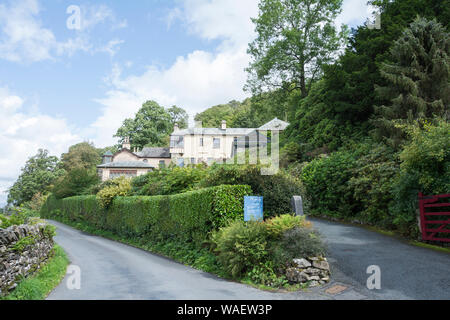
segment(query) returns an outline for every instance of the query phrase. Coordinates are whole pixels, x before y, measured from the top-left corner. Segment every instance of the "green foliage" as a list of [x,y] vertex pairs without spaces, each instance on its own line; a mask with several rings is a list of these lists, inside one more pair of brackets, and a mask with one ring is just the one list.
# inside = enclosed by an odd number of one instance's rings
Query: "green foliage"
[[168,137],[173,132],[174,122],[180,121],[180,125],[185,125],[187,116],[186,112],[182,109],[175,106],[166,110],[166,109],[154,101],[147,101],[142,106],[133,119],[128,119],[124,120],[123,124],[118,130],[115,136],[121,139],[120,144],[124,141],[125,138],[130,138],[132,149],[135,147],[141,149],[147,146],[158,147],[166,146],[169,140]]
[[269,238],[276,239],[281,238],[286,231],[297,227],[302,228],[311,228],[311,223],[306,220],[305,216],[295,216],[288,214],[283,215],[279,216],[266,220],[266,226]]
[[266,217],[274,216],[280,213],[288,213],[292,211],[291,204],[291,200],[292,196],[301,194],[301,185],[299,181],[281,170],[276,175],[266,176],[261,175],[261,167],[254,165],[214,165],[208,169],[208,173],[205,177],[199,184],[200,187],[207,187],[225,184],[233,185],[238,184],[248,185],[252,188],[254,195],[259,195],[264,197],[264,212]]
[[15,244],[12,249],[17,252],[20,253],[22,253],[27,247],[31,246],[36,243],[36,241],[35,237],[31,236],[21,238],[19,241],[18,240]]
[[152,171],[143,176],[134,178],[132,183],[133,189],[133,194],[138,195],[146,195],[150,196],[157,195],[171,195],[186,192],[192,190],[196,184],[200,182],[205,176],[208,173],[203,165],[182,167],[174,167],[161,169]]
[[215,246],[215,252],[217,252],[219,261],[227,272],[229,274],[235,278],[240,278],[248,272],[252,270],[254,266],[258,265],[267,259],[267,240],[266,229],[263,223],[257,222],[244,223],[243,221],[235,221],[227,227],[221,229],[212,235],[212,240]]
[[101,163],[101,158],[97,150],[92,143],[87,142],[83,142],[70,147],[68,153],[62,154],[61,159],[61,165],[66,171],[70,171],[74,168],[79,167],[83,168],[87,170],[94,168]]
[[417,235],[418,231],[417,226],[417,200],[418,192],[422,192],[427,195],[449,193],[450,189],[450,141],[449,137],[450,129],[450,124],[445,121],[441,120],[434,124],[425,124],[423,131],[416,126],[409,127],[408,131],[411,140],[404,148],[400,155],[400,159],[402,160],[400,173],[393,183],[393,202],[390,209],[394,217],[394,223],[404,234],[411,235]]
[[393,44],[391,51],[392,63],[384,63],[381,68],[381,74],[388,82],[387,86],[378,88],[378,93],[390,101],[390,105],[384,105],[376,109],[380,116],[376,121],[379,136],[384,136],[390,144],[396,146],[405,140],[405,133],[395,124],[407,122],[411,123],[420,119],[431,119],[436,116],[450,118],[450,33],[440,24],[435,21],[430,21],[424,18],[417,18],[402,34],[400,38]]
[[341,151],[332,154],[329,156],[316,159],[312,161],[304,167],[301,178],[304,185],[309,208],[311,214],[321,214],[339,217],[350,217],[354,215],[357,205],[354,201],[352,192],[348,187],[348,182],[352,176],[352,171],[356,164],[356,156],[349,152]]
[[62,175],[65,172],[59,168],[58,157],[50,156],[49,155],[47,150],[39,149],[38,154],[28,159],[22,170],[21,174],[13,186],[9,189],[8,202],[15,205],[20,205],[31,200],[35,194],[39,192],[44,193],[48,192],[56,179]]
[[97,173],[95,168],[88,169],[78,166],[73,168],[64,175],[62,176],[56,181],[52,191],[55,196],[60,199],[79,195],[88,194],[91,187],[95,185],[99,182],[99,177]]
[[342,0],[321,1],[317,0],[262,0],[259,4],[259,16],[252,20],[256,27],[257,38],[249,46],[248,52],[253,59],[248,69],[249,75],[248,87],[255,92],[261,92],[265,89],[284,88],[293,85],[301,91],[303,97],[307,96],[311,84],[320,76],[322,64],[330,63],[335,52],[341,48],[346,32],[346,27],[341,34],[336,31],[333,21],[341,11]]
[[400,164],[398,156],[393,149],[381,144],[370,143],[360,146],[363,152],[361,156],[356,160],[355,166],[352,170],[352,176],[348,182],[348,186],[353,194],[353,202],[359,205],[357,219],[372,225],[376,225],[389,228],[393,227],[392,217],[389,212],[389,207],[393,200],[392,193],[393,182],[398,175]]
[[119,196],[127,196],[131,189],[131,180],[124,177],[118,177],[118,178],[111,180],[109,185],[102,189],[97,193],[97,199],[99,202],[100,206],[104,208],[108,208],[112,203],[115,198]]
[[0,214],[0,228],[6,229],[7,228],[14,225],[21,225],[27,223],[29,223],[31,219],[37,216],[37,213],[34,211],[24,207],[15,207],[10,210],[11,211],[10,215],[7,216]]
[[278,266],[282,267],[291,262],[293,259],[301,257],[313,257],[324,256],[326,253],[326,248],[319,234],[315,230],[307,228],[295,227],[284,232],[280,241],[275,243],[272,245],[273,259]]
[[64,278],[69,261],[67,256],[61,247],[55,244],[54,252],[45,265],[41,266],[40,270],[32,276],[21,281],[15,289],[7,297],[0,297],[0,300],[44,300],[47,296],[60,282]]
[[61,199],[61,200],[51,195],[41,209],[41,217],[62,221],[85,222],[99,229],[111,231],[121,236],[146,236],[158,241],[170,239],[178,239],[181,243],[193,242],[200,243],[206,239],[209,232],[217,226],[225,225],[227,221],[243,216],[243,196],[251,194],[251,189],[247,186],[220,186],[212,188],[202,189],[175,195],[146,197],[142,196],[128,197],[116,197],[107,209],[103,208],[94,196],[83,196]]

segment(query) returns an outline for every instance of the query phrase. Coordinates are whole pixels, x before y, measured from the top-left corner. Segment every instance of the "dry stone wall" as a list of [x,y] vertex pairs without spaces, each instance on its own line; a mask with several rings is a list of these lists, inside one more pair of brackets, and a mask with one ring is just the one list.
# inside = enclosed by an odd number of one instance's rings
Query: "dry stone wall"
[[34,225],[28,225],[12,226],[6,229],[0,229],[0,296],[6,295],[16,287],[18,282],[25,277],[29,276],[40,268],[42,264],[46,262],[50,255],[54,244],[52,236],[48,231],[46,224],[36,224]]

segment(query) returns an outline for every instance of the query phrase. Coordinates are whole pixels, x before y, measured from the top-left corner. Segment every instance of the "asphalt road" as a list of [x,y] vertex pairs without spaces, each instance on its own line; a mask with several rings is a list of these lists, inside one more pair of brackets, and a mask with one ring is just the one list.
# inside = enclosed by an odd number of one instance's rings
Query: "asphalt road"
[[[323,220],[311,219],[321,234],[325,236],[329,249],[329,260],[331,264],[334,281],[343,283],[353,287],[361,294],[373,299],[450,299],[450,254],[414,246],[400,240],[358,227]],[[373,265],[379,266],[381,273],[381,290],[368,290],[366,285],[368,277],[367,268]]]
[[[362,228],[318,220],[313,220],[315,226],[325,237],[329,247],[329,257],[333,281],[326,286],[292,293],[280,293],[266,292],[241,284],[224,280],[210,274],[190,268],[178,263],[148,252],[103,238],[87,234],[56,222],[52,222],[57,228],[56,242],[67,252],[72,264],[78,266],[81,271],[81,290],[70,290],[67,285],[69,274],[47,298],[53,300],[99,300],[158,300],[162,299],[175,300],[227,300],[330,299],[344,300],[351,299],[450,299],[450,254],[442,253],[409,245],[400,241]],[[378,265],[381,271],[381,290],[368,290],[366,286],[367,278],[371,275],[366,273],[367,266]],[[327,291],[340,285],[340,292]]]

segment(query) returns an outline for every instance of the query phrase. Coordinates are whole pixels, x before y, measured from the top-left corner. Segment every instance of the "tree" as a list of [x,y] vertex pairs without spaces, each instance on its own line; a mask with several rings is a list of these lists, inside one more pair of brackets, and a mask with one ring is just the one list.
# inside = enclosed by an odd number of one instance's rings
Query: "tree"
[[89,188],[99,183],[100,179],[97,173],[95,168],[91,168],[87,169],[81,166],[76,166],[69,171],[63,176],[59,177],[55,183],[54,187],[52,191],[55,196],[60,199],[68,197],[76,196],[90,193],[89,192]]
[[20,205],[31,200],[35,194],[39,192],[43,194],[47,193],[56,179],[64,174],[64,170],[60,169],[58,158],[54,156],[49,156],[48,150],[39,149],[37,155],[30,157],[22,169],[22,173],[14,184],[9,190],[8,197],[8,204]]
[[168,137],[173,131],[173,125],[176,121],[185,119],[186,112],[182,109],[177,107],[173,107],[167,110],[154,101],[147,101],[142,106],[133,119],[126,119],[118,130],[115,136],[120,138],[119,144],[123,143],[125,138],[130,138],[132,149],[136,147],[141,149],[147,146],[162,147],[167,145],[168,141]]
[[337,31],[334,25],[334,20],[341,11],[343,0],[260,0],[258,17],[252,20],[256,26],[257,37],[249,46],[248,53],[252,56],[252,61],[248,69],[249,77],[246,87],[257,93],[267,90],[282,88],[291,90],[296,89],[301,90],[302,97],[306,97],[314,81],[320,77],[322,65],[332,62],[335,58],[337,52],[343,45],[347,30],[344,26],[341,32]]
[[171,118],[171,122],[173,127],[176,123],[180,129],[184,129],[188,127],[188,121],[189,117],[186,111],[183,109],[176,106],[173,106],[167,110]]
[[62,166],[66,171],[70,171],[73,168],[77,167],[81,167],[87,169],[92,168],[101,163],[101,158],[98,151],[92,143],[86,142],[81,143],[77,144],[70,147],[68,153],[62,154],[61,159]]
[[377,88],[378,95],[390,98],[390,105],[383,105],[377,108],[378,117],[375,122],[378,128],[377,132],[387,138],[392,144],[397,145],[405,140],[405,133],[398,125],[405,122],[413,123],[419,120],[430,120],[436,117],[444,117],[450,120],[450,33],[440,24],[434,20],[430,21],[424,18],[417,18],[403,33],[399,39],[395,42],[391,50],[392,62],[382,63],[381,74],[388,82],[388,86]]

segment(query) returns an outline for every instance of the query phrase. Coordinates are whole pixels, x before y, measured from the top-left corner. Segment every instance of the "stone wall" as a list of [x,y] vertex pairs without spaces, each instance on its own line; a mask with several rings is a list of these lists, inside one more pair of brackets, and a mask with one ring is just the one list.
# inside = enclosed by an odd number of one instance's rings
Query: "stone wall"
[[45,224],[38,224],[34,225],[28,225],[12,226],[7,229],[0,229],[0,296],[6,295],[17,286],[18,282],[25,277],[29,276],[40,268],[42,264],[46,262],[52,250],[54,244],[52,235],[48,231],[48,226]]

